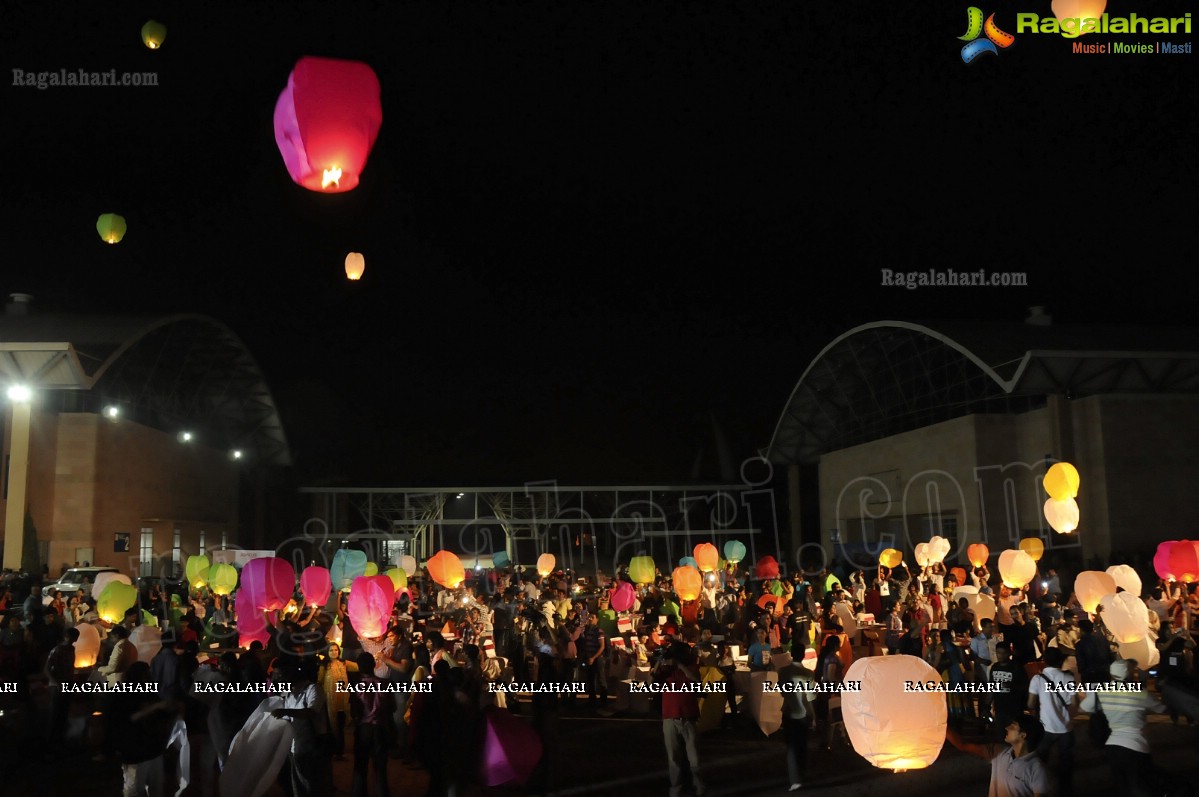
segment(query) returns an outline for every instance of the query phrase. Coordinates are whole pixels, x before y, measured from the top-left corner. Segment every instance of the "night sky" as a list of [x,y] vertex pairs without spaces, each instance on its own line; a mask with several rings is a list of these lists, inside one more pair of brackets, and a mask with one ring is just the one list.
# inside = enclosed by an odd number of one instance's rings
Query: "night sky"
[[[1018,35],[1013,47],[965,66],[959,56],[967,3],[637,2],[237,3],[4,3],[2,104],[4,291],[34,293],[38,312],[206,313],[231,325],[258,358],[284,415],[302,481],[377,485],[662,482],[721,479],[712,428],[718,423],[737,462],[767,444],[782,406],[810,358],[834,336],[861,322],[882,319],[1023,319],[1028,305],[1046,305],[1057,322],[1193,323],[1196,200],[1196,56],[1080,55],[1058,35]],[[358,190],[320,196],[291,183],[273,139],[272,111],[293,64],[304,54],[365,60],[381,78],[384,123]],[[907,289],[880,286],[880,268],[1025,271],[1029,288]],[[10,72],[64,69],[157,71],[157,88],[15,88]],[[129,234],[117,247],[99,241],[94,220],[110,210],[128,218]],[[1112,14],[1181,15],[1186,2],[1113,3]],[[1011,33],[1016,11],[1051,12],[1042,0],[983,8]],[[162,50],[144,48],[138,31],[152,17],[170,28]],[[342,262],[351,249],[366,256],[365,279],[347,283]]]

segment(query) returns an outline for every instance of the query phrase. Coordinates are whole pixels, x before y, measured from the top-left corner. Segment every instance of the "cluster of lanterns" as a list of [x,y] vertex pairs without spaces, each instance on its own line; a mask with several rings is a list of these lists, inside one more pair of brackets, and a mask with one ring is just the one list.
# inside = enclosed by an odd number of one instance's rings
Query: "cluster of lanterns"
[[1159,577],[1171,581],[1190,583],[1199,581],[1199,542],[1187,540],[1163,542],[1159,544],[1153,560],[1155,570]]
[[1068,534],[1077,529],[1079,524],[1079,508],[1076,499],[1080,483],[1080,477],[1076,468],[1068,462],[1058,462],[1051,466],[1043,479],[1043,485],[1048,496],[1043,509],[1046,520],[1056,533]]

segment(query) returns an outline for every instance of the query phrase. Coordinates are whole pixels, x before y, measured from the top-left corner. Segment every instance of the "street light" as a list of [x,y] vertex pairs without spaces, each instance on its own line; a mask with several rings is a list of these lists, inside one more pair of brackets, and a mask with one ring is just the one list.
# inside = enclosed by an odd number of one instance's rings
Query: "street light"
[[111,419],[115,419],[119,417],[120,413],[120,408],[114,405],[110,405],[104,408],[104,415]]
[[22,403],[30,401],[32,397],[32,390],[27,386],[19,384],[13,384],[8,387],[6,393],[8,399],[14,402]]
[[239,449],[233,449],[230,454],[231,458],[235,460],[239,460],[243,458],[243,451]]
[[179,435],[179,440],[186,443],[192,441],[194,435],[189,431],[182,431]]

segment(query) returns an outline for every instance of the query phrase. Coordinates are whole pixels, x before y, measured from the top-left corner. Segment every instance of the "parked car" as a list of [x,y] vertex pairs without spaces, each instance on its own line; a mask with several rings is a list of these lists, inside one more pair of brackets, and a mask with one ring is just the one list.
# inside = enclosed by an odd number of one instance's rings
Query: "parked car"
[[57,581],[46,584],[43,589],[43,599],[48,603],[49,589],[56,589],[66,601],[81,588],[90,594],[91,588],[98,574],[106,572],[119,573],[118,568],[93,566],[68,569]]

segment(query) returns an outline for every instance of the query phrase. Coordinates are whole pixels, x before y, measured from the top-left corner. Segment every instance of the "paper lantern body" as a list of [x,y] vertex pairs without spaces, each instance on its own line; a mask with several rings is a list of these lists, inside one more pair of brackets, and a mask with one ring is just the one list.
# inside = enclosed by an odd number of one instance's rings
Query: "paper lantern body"
[[899,771],[926,768],[937,759],[945,741],[947,706],[945,692],[904,692],[905,681],[940,683],[940,674],[921,658],[907,655],[892,656],[859,658],[851,666],[845,676],[846,681],[861,681],[861,691],[842,693],[842,711],[845,729],[856,752],[874,766]]
[[391,580],[394,588],[397,592],[406,589],[408,581],[406,572],[401,568],[393,568],[386,571],[385,575]]
[[1078,472],[1071,463],[1059,462],[1051,466],[1043,479],[1043,485],[1050,498],[1057,501],[1064,501],[1068,499],[1077,497],[1080,480]]
[[451,589],[456,589],[465,578],[465,571],[458,556],[448,551],[443,550],[434,555],[427,563],[427,568],[431,578],[441,586]]
[[415,557],[408,555],[403,555],[400,560],[400,566],[410,578],[416,573],[418,565]]
[[227,596],[232,593],[237,584],[239,576],[237,570],[231,565],[219,562],[211,567],[207,579],[207,583],[214,594]]
[[1160,663],[1160,653],[1154,641],[1148,635],[1143,638],[1134,642],[1118,644],[1120,658],[1127,659],[1134,659],[1144,671],[1154,667]]
[[120,623],[124,618],[126,611],[134,606],[138,597],[137,589],[130,584],[114,580],[106,585],[97,600],[97,611],[101,619],[110,623]]
[[755,577],[760,579],[773,578],[778,578],[779,574],[779,565],[773,556],[766,555],[759,559],[755,566]]
[[1103,597],[1116,592],[1116,585],[1112,576],[1102,571],[1083,571],[1075,578],[1074,589],[1075,593],[1083,609],[1090,614],[1094,614]]
[[537,572],[543,577],[547,576],[553,572],[556,564],[556,560],[553,554],[547,553],[543,553],[538,558],[536,565]]
[[612,609],[618,612],[626,612],[632,609],[635,603],[635,592],[632,585],[627,582],[622,581],[611,594],[610,605]]
[[348,599],[347,610],[351,624],[360,637],[375,638],[383,636],[389,626],[392,607],[395,596],[395,588],[390,578],[386,576],[363,576],[354,580]]
[[964,568],[960,567],[953,567],[950,572],[956,577],[958,584],[966,584],[968,576]]
[[975,612],[975,623],[976,629],[982,619],[995,619],[997,607],[992,597],[978,592],[978,588],[971,586],[963,586],[955,589],[950,599],[956,604],[959,599],[963,597],[967,599],[969,608]]
[[162,649],[162,632],[159,628],[142,624],[131,630],[130,641],[137,650],[138,661],[150,663]]
[[939,536],[933,536],[928,544],[930,563],[936,563],[943,562],[945,558],[949,553],[951,549],[951,545],[947,539]]
[[270,636],[266,620],[261,611],[254,606],[254,596],[243,588],[235,598],[236,626],[239,636],[239,647],[248,649],[253,641],[259,641],[265,646],[270,642]]
[[654,561],[651,557],[645,556],[638,556],[631,559],[629,567],[629,575],[636,584],[649,584],[653,582],[656,574],[656,566]]
[[1191,583],[1199,580],[1199,543],[1187,540],[1160,542],[1154,558],[1154,567],[1160,578],[1186,583]]
[[1020,539],[1019,548],[1030,556],[1034,561],[1038,561],[1042,558],[1044,551],[1044,543],[1038,538],[1032,537]]
[[334,590],[348,591],[352,585],[354,579],[364,575],[367,567],[367,555],[362,551],[349,549],[340,549],[335,552],[330,568],[330,575]]
[[672,582],[675,592],[681,600],[688,601],[697,599],[702,589],[703,579],[702,575],[696,568],[689,566],[682,566],[674,570],[672,576]]
[[984,544],[976,543],[969,546],[967,550],[967,558],[973,567],[980,567],[986,564],[989,558],[989,548]]
[[879,563],[888,568],[893,568],[899,565],[902,561],[902,553],[896,549],[886,548],[879,555]]
[[241,575],[242,591],[239,595],[247,594],[251,597],[254,608],[261,611],[275,611],[283,609],[292,599],[296,582],[294,570],[289,561],[274,556],[252,559],[244,565]]
[[323,567],[314,565],[306,568],[302,571],[300,581],[301,591],[304,597],[305,605],[312,607],[317,606],[324,606],[328,601],[332,588],[331,576],[329,570]]
[[[1079,26],[1075,35],[1080,36],[1092,31],[1085,30],[1083,20],[1095,20],[1094,26],[1098,29],[1098,20],[1102,18],[1106,5],[1106,0],[1054,0],[1051,4],[1052,10],[1060,25],[1067,25],[1071,24]],[[1074,23],[1066,23],[1065,20],[1079,20]],[[1064,465],[1068,463],[1057,463],[1054,467],[1058,465]]]
[[276,142],[292,180],[305,188],[328,193],[349,191],[357,186],[382,122],[379,82],[373,70],[366,63],[308,56],[300,59],[289,77],[287,86],[278,98],[274,113],[274,127]]
[[698,569],[696,561],[693,557],[689,556],[685,556],[679,559],[678,567],[692,567]]
[[165,40],[167,29],[165,25],[154,20],[149,20],[143,26],[141,30],[141,38],[146,47],[150,49],[156,49],[160,48]]
[[365,270],[365,264],[364,257],[361,253],[351,252],[346,256],[345,263],[345,271],[347,279],[354,281],[360,280]]
[[493,566],[497,568],[507,568],[511,563],[509,555],[506,550],[504,551],[497,551],[492,555]]
[[364,570],[363,575],[368,577],[375,576],[379,574],[379,568],[377,563],[373,562],[368,562]]
[[720,557],[718,549],[712,543],[701,543],[694,548],[693,554],[693,558],[698,568],[702,572],[711,572],[717,569]]
[[832,591],[836,585],[840,585],[840,581],[838,577],[831,573],[826,577],[825,588],[826,594]]
[[106,243],[113,244],[119,243],[127,232],[127,225],[124,217],[113,213],[106,213],[98,217],[96,227],[100,236]]
[[1123,564],[1110,566],[1106,570],[1107,574],[1111,575],[1117,587],[1139,597],[1142,590],[1142,582],[1140,576],[1132,567]]
[[73,644],[75,656],[74,661],[74,668],[85,668],[95,666],[101,644],[99,633],[96,627],[88,623],[82,623],[76,626],[79,632],[79,637]]
[[915,546],[914,553],[914,557],[917,565],[923,568],[931,564],[929,557],[929,547],[928,543],[919,543]]
[[1027,585],[1035,577],[1036,569],[1036,564],[1028,554],[1022,550],[1011,549],[1001,552],[999,560],[999,571],[1004,584],[1013,589],[1020,589]]
[[91,596],[94,600],[98,600],[104,589],[110,583],[117,582],[131,585],[131,579],[124,574],[112,572],[102,572],[97,574],[91,588]]
[[730,540],[725,543],[723,550],[725,559],[734,564],[744,560],[746,553],[746,548],[744,544],[736,540]]
[[211,564],[207,556],[201,555],[196,556],[189,556],[186,562],[185,569],[185,576],[192,588],[204,587],[207,583],[208,574],[211,568]]
[[1099,602],[1103,608],[1102,617],[1105,625],[1113,634],[1118,644],[1133,643],[1145,638],[1149,631],[1149,618],[1147,605],[1135,593],[1123,592],[1104,595]]
[[1051,498],[1046,501],[1043,509],[1046,520],[1054,531],[1064,534],[1070,533],[1078,528],[1080,517],[1079,507],[1073,497],[1059,502]]
[[493,708],[486,711],[485,733],[480,778],[484,787],[493,787],[508,784],[524,785],[537,767],[542,754],[542,744],[539,736],[531,727],[508,711]]

